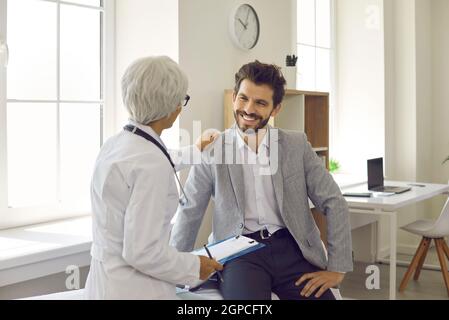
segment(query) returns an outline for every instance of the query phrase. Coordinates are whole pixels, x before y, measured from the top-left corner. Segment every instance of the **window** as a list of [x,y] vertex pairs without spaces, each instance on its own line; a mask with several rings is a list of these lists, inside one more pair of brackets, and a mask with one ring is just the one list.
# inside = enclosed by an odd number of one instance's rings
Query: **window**
[[90,212],[89,188],[94,162],[105,136],[110,114],[106,109],[106,69],[109,60],[106,28],[110,23],[102,0],[0,0],[0,11],[7,13],[5,19],[0,19],[0,40],[7,44],[9,55],[7,67],[4,49],[0,73],[1,81],[0,120],[0,226],[6,211],[18,213],[39,211],[35,208],[54,208],[60,217],[67,216],[67,212]]
[[331,62],[333,53],[332,38],[332,34],[333,0],[297,0],[297,53],[298,57],[297,72],[297,88],[301,90],[319,91],[330,92],[332,83],[332,69]]

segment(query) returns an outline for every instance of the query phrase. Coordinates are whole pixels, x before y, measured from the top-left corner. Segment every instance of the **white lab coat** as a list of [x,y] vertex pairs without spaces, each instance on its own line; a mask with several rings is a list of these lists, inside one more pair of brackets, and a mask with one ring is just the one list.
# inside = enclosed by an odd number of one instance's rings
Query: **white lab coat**
[[[96,161],[91,187],[93,234],[93,241],[91,251],[92,260],[85,291],[85,299],[176,299],[176,291],[175,284],[195,285],[199,279],[200,262],[198,257],[191,254],[178,252],[174,247],[169,246],[170,222],[176,212],[179,197],[173,170],[165,155],[152,143],[128,131],[122,131],[108,140],[103,146]],[[149,127],[130,122],[160,141],[159,136]],[[193,145],[189,152],[200,152]]]

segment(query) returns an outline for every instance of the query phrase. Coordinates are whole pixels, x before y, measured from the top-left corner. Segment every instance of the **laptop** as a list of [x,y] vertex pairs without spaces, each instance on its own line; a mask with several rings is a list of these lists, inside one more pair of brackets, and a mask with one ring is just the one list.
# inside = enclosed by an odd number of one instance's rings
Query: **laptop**
[[411,187],[388,186],[384,186],[383,163],[383,158],[374,158],[376,159],[371,159],[367,161],[368,180],[368,190],[378,192],[385,192],[399,194],[411,190]]

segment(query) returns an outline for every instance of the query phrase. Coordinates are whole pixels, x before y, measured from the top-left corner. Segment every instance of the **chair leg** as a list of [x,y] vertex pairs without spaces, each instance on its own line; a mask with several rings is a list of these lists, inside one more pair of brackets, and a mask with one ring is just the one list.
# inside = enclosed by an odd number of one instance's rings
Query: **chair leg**
[[414,280],[418,280],[420,275],[421,270],[425,260],[428,250],[430,246],[431,239],[429,238],[424,237],[424,241],[423,243],[424,249],[415,271],[414,278]]
[[449,274],[445,258],[444,249],[444,244],[442,243],[443,239],[441,238],[439,239],[435,239],[436,247],[437,252],[441,267],[441,271],[442,271],[445,284],[447,289],[448,294],[449,296]]
[[444,251],[448,260],[449,260],[449,248],[444,238],[442,241]]
[[399,292],[402,292],[406,287],[411,276],[413,272],[416,268],[420,260],[425,248],[425,238],[423,237],[419,246],[409,266],[409,267],[402,280],[399,288]]

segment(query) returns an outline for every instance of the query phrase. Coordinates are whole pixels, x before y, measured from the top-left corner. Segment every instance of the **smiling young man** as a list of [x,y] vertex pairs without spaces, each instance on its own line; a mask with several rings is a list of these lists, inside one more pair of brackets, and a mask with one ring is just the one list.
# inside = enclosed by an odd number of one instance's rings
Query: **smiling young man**
[[[213,228],[213,241],[219,241],[235,235],[242,234],[265,244],[263,248],[226,263],[222,272],[224,280],[219,288],[224,298],[252,300],[270,299],[273,291],[281,299],[334,299],[332,292],[328,289],[339,285],[343,280],[345,272],[352,271],[352,248],[348,210],[347,205],[338,187],[312,148],[304,133],[273,128],[268,124],[270,117],[275,117],[281,110],[281,105],[285,92],[285,80],[277,66],[254,61],[241,67],[235,76],[235,85],[233,97],[233,108],[236,124],[222,135],[222,139],[217,139],[214,145],[214,156],[203,163],[192,167],[185,188],[187,199],[178,209],[178,218],[171,235],[171,243],[182,251],[192,251],[201,222],[210,199],[214,199]],[[327,255],[309,207],[308,198],[327,218]]]

